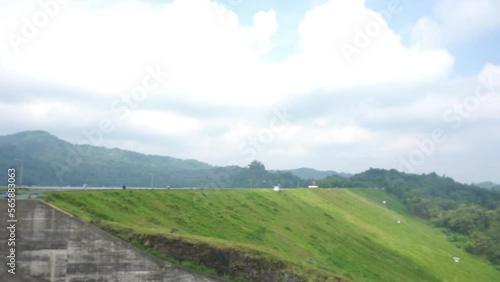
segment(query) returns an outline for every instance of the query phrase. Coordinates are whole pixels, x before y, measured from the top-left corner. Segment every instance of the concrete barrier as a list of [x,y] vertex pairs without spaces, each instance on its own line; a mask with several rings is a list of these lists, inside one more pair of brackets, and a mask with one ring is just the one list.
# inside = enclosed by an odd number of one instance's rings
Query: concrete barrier
[[135,248],[129,244],[105,232],[98,228],[60,211],[39,200],[16,200],[16,215],[17,219],[15,237],[16,247],[16,262],[15,275],[7,272],[10,267],[7,265],[10,248],[8,244],[10,233],[7,228],[7,200],[1,199],[0,207],[0,281],[18,282],[46,281],[55,282],[63,281],[74,282],[108,281],[125,282],[164,282],[168,281],[185,282],[217,282],[224,281],[217,278],[209,277],[160,260]]

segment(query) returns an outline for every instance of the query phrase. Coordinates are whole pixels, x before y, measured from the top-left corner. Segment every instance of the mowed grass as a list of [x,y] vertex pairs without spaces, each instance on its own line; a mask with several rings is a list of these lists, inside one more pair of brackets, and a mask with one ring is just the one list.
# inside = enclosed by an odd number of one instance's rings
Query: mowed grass
[[[87,221],[98,220],[119,229],[129,228],[140,234],[162,234],[169,237],[178,237],[195,242],[204,242],[218,247],[238,249],[264,257],[285,261],[291,271],[307,276],[310,281],[315,281],[317,275],[339,276],[357,281],[500,281],[500,272],[483,260],[466,253],[449,242],[441,232],[410,216],[403,205],[384,191],[371,189],[293,189],[276,192],[269,189],[233,189],[227,190],[137,190],[66,192],[47,193],[43,196],[45,200]],[[461,257],[460,263],[455,263],[452,257]],[[179,229],[180,233],[171,233],[171,229]],[[386,205],[381,204],[383,200],[387,201]]]

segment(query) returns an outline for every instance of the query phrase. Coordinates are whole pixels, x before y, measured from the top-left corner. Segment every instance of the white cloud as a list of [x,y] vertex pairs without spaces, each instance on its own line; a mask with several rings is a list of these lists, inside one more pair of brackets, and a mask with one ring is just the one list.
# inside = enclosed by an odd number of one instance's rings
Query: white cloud
[[181,116],[175,113],[154,111],[137,110],[132,112],[128,118],[129,120],[129,125],[139,132],[142,131],[161,136],[162,135],[176,135],[174,134],[182,135],[188,133],[192,133],[200,128],[200,121],[194,118]]
[[[389,29],[382,16],[366,8],[362,0],[350,1],[332,0],[307,12],[300,26],[300,42],[304,53],[293,56],[284,64],[269,64],[261,58],[275,46],[272,38],[278,30],[275,10],[256,12],[251,26],[242,26],[233,12],[227,11],[224,19],[219,18],[213,3],[207,0],[177,0],[170,4],[132,1],[120,2],[114,1],[105,5],[99,2],[77,2],[64,5],[50,21],[29,43],[19,46],[20,52],[16,56],[7,42],[3,42],[2,50],[8,51],[0,55],[4,67],[21,75],[60,84],[74,85],[90,90],[112,95],[128,91],[144,74],[145,66],[159,64],[173,73],[172,79],[166,82],[163,89],[171,95],[187,96],[192,100],[217,105],[262,105],[271,104],[296,94],[319,89],[335,89],[358,86],[394,82],[406,82],[436,79],[448,75],[454,59],[444,50],[420,51],[406,48],[401,44],[399,36]],[[381,26],[382,32],[362,52],[355,64],[348,65],[339,47],[341,41],[351,41],[356,35],[356,27],[363,28],[375,19]],[[22,23],[17,18],[7,17],[0,20],[2,25],[16,28],[4,31],[21,33]],[[27,18],[31,18],[37,5],[24,9]],[[18,9],[11,4],[7,9]]]
[[413,30],[412,38],[414,43],[426,48],[431,48],[447,46],[456,44],[479,38],[492,31],[500,27],[500,2],[495,0],[477,0],[473,1],[465,0],[439,0],[434,7],[433,17],[425,16],[418,21]]
[[9,118],[9,125],[20,127],[30,127],[33,125],[37,127],[43,127],[50,124],[60,124],[65,127],[69,126],[82,127],[89,125],[92,121],[97,112],[93,110],[85,105],[78,105],[73,103],[58,101],[34,101],[23,104],[8,104],[4,102],[0,102],[0,109],[2,109],[2,115]]
[[[240,26],[237,21],[220,20],[209,0],[174,1],[170,4],[148,4],[135,1],[120,2],[116,1],[104,6],[100,3],[84,2],[72,2],[60,7],[59,11],[46,27],[40,28],[36,36],[27,43],[19,46],[19,54],[15,55],[12,46],[7,42],[2,42],[0,58],[5,68],[24,76],[61,84],[76,85],[85,89],[115,95],[126,90],[142,76],[146,66],[159,64],[165,69],[171,70],[177,78],[180,85],[173,84],[170,88],[191,96],[195,99],[203,98],[208,101],[222,102],[229,100],[237,101],[240,95],[247,98],[253,88],[241,94],[236,90],[246,88],[242,81],[257,74],[259,56],[268,52],[272,46],[270,38],[277,29],[274,11],[260,12],[255,15],[254,25],[249,27]],[[2,26],[16,27],[16,22],[19,28],[3,31],[21,34],[23,24],[15,16],[0,19]],[[24,13],[31,19],[30,11],[37,6],[33,0],[34,6],[25,8]],[[251,85],[260,85],[254,81]],[[6,6],[12,9],[17,7]]]
[[368,130],[363,128],[352,126],[348,126],[344,127],[334,127],[326,129],[315,130],[308,135],[311,136],[311,144],[322,145],[350,144],[353,145],[359,143],[361,143],[375,136]]
[[[16,113],[22,117],[14,130],[74,127],[76,132],[98,129],[100,119],[109,118],[115,121],[116,130],[105,135],[102,144],[150,153],[197,159],[220,165],[235,164],[244,165],[249,155],[241,153],[241,145],[258,135],[260,130],[268,128],[273,107],[290,105],[290,113],[295,116],[281,132],[275,132],[271,142],[260,144],[256,156],[270,168],[287,168],[310,165],[319,168],[356,172],[373,165],[394,167],[400,155],[413,148],[413,141],[430,133],[435,126],[448,126],[441,116],[445,110],[473,92],[477,82],[474,78],[451,79],[455,58],[444,48],[450,42],[472,39],[498,26],[497,2],[482,0],[472,9],[462,0],[454,8],[451,1],[438,1],[434,16],[421,19],[414,30],[417,45],[408,47],[403,44],[400,36],[390,28],[382,15],[367,8],[363,0],[342,1],[338,0],[318,1],[315,7],[305,12],[297,30],[299,50],[281,61],[268,60],[279,43],[274,36],[290,27],[277,25],[281,10],[267,9],[250,14],[250,24],[242,25],[239,15],[228,10],[222,13],[208,0],[178,0],[171,2],[130,0],[126,1],[73,1],[61,6],[57,14],[27,43],[20,46],[16,55],[6,35],[0,39],[0,89],[15,94],[15,84],[44,85],[45,94],[52,84],[58,92],[46,97],[31,88],[33,94],[25,94],[13,106],[6,97],[0,97],[0,110],[5,113]],[[134,86],[141,84],[148,66],[158,66],[172,75],[123,119],[118,118],[110,106],[119,96],[130,93]],[[23,30],[22,16],[30,19],[41,9],[37,1],[3,1],[0,5],[0,34],[19,33]],[[493,98],[471,115],[470,121],[496,122],[499,118],[499,99]],[[354,46],[357,50],[347,59],[341,47],[342,42]],[[488,65],[482,73],[498,73],[498,66]],[[356,43],[372,30],[362,48]],[[459,21],[469,9],[468,24]],[[461,130],[466,134],[469,130],[465,123]]]
[[[363,0],[347,1],[340,1],[332,0],[307,12],[300,25],[301,46],[304,53],[291,57],[288,62],[288,68],[292,70],[304,70],[297,72],[300,76],[294,78],[310,82],[307,90],[322,89],[334,90],[392,83],[411,83],[417,81],[422,82],[445,77],[449,74],[454,61],[453,57],[445,50],[421,50],[405,47],[401,42],[401,38],[388,28],[386,21],[382,15],[365,7]],[[344,42],[358,51],[351,55],[343,51],[341,47]],[[363,45],[357,43],[359,38],[365,36]]]

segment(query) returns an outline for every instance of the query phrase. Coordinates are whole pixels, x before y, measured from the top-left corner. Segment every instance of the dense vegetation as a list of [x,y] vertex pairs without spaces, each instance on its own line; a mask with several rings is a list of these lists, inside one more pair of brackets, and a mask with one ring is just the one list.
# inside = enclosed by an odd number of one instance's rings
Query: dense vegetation
[[463,247],[470,253],[487,257],[493,263],[500,265],[500,191],[493,191],[459,183],[448,177],[438,175],[434,173],[421,175],[407,174],[392,170],[371,169],[365,172],[355,175],[349,179],[341,178],[334,176],[323,179],[319,183],[324,187],[373,187],[382,188],[398,197],[414,215],[429,221],[436,226],[443,228],[450,241],[455,242],[457,246]]
[[352,176],[352,174],[340,172],[337,172],[332,170],[320,171],[315,169],[309,168],[298,168],[296,169],[288,170],[288,171],[297,176],[303,179],[315,180],[322,179],[326,177],[334,175],[342,177],[347,178]]
[[[97,223],[102,226],[110,226],[125,239],[137,238],[136,234],[159,234],[168,238],[176,238],[200,244],[205,243],[222,248],[238,250],[261,257],[284,262],[287,270],[304,277],[305,281],[335,281],[334,276],[342,277],[346,281],[497,281],[500,272],[481,259],[455,247],[441,232],[409,214],[408,210],[395,197],[382,190],[370,189],[290,189],[275,193],[270,189],[231,189],[227,190],[133,190],[70,192],[56,192],[43,195],[46,200],[86,221]],[[461,257],[461,263],[455,263],[452,257]]]
[[[182,160],[169,157],[150,156],[118,149],[109,149],[87,145],[75,145],[62,140],[43,131],[29,131],[0,137],[0,168],[6,168],[10,166],[16,167],[19,175],[22,166],[23,170],[23,185],[81,186],[85,184],[96,186],[120,186],[124,184],[135,186],[150,186],[150,173],[156,174],[155,182],[160,183],[168,178],[173,182],[187,176],[187,172],[210,169],[210,165],[193,160]],[[196,174],[191,176],[196,179]]]
[[[41,186],[75,186],[80,187],[86,184],[90,186],[110,186],[119,187],[123,185],[137,187],[192,187],[215,188],[241,187],[246,188],[271,187],[278,184],[284,187],[291,187],[304,186],[307,182],[289,172],[276,171],[272,172],[266,171],[262,164],[255,162],[247,167],[230,166],[226,167],[216,167],[194,160],[184,160],[163,156],[146,155],[129,151],[86,145],[75,145],[62,140],[44,131],[29,131],[6,136],[0,136],[0,170],[5,171],[9,167],[17,167],[19,176],[19,185],[28,186],[34,185]],[[22,180],[20,175],[22,167],[23,173]]]
[[493,182],[488,181],[486,182],[475,183],[474,185],[483,188],[493,190],[500,190],[500,184],[493,183]]

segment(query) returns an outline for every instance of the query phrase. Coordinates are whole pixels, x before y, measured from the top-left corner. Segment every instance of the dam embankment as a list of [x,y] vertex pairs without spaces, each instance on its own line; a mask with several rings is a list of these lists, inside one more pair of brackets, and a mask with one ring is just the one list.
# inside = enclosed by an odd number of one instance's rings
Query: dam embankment
[[[39,200],[16,200],[15,246],[9,246],[8,241],[12,236],[9,227],[11,223],[8,223],[7,201],[3,198],[0,202],[0,281],[25,282],[37,281],[66,282],[114,281],[119,282],[127,281],[134,282],[164,282],[168,281],[189,282],[220,282],[220,279],[206,276],[160,260],[135,248],[128,243],[121,240],[92,225],[86,223]],[[7,271],[11,268],[8,264],[11,247],[15,247],[15,276]]]

